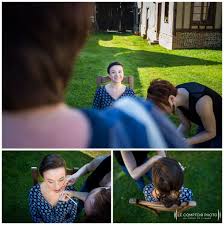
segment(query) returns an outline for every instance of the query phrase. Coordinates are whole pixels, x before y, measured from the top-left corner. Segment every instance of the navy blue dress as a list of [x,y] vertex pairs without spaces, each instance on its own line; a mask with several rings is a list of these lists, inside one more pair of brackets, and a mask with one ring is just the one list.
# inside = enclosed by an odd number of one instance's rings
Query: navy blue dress
[[[159,202],[159,199],[155,198],[153,195],[153,191],[155,188],[153,184],[149,184],[145,186],[143,190],[144,196],[145,196],[145,200],[151,202]],[[182,186],[180,190],[179,189],[180,196],[179,194],[179,199],[181,203],[183,202],[187,202],[192,201],[193,194],[191,189],[187,188],[186,188]]]
[[[33,186],[30,191],[29,194],[29,206],[30,212],[32,219],[33,222],[38,223],[71,223],[75,221],[77,212],[77,204],[76,204],[70,200],[66,202],[62,201],[58,201],[56,205],[52,207],[52,205],[46,201],[44,197],[41,192],[40,185],[41,184],[36,184],[38,185]],[[75,190],[73,187],[69,186],[65,188],[67,189],[65,190]],[[73,199],[74,201],[78,203],[78,202],[74,197]]]
[[106,90],[105,86],[101,86],[103,87],[99,87],[96,91],[93,103],[93,108],[98,109],[104,109],[104,108],[112,106],[114,102],[121,98],[125,96],[135,96],[135,94],[133,90],[127,86],[124,92],[122,94],[118,99],[114,99]]

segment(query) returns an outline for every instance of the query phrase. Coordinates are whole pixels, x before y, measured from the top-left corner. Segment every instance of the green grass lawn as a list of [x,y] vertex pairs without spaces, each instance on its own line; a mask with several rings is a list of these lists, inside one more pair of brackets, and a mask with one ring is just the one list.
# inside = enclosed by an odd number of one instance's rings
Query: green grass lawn
[[[2,197],[3,195],[2,204],[2,222],[12,222],[16,223],[23,222],[32,222],[29,214],[28,201],[28,197],[29,191],[33,185],[32,181],[31,172],[31,167],[36,166],[38,167],[41,160],[45,155],[52,153],[56,153],[61,155],[66,161],[68,168],[76,167],[80,167],[89,162],[96,156],[108,153],[108,151],[84,151],[80,152],[74,151],[59,151],[55,152],[51,151],[30,151],[22,152],[24,151],[17,152],[11,151],[6,152],[2,151],[2,165],[3,167],[2,172],[3,176],[2,185]],[[87,176],[79,179],[75,186],[76,189],[79,190]],[[82,218],[79,219],[82,220]]]
[[120,61],[124,66],[124,70],[125,74],[134,76],[135,80],[135,88],[136,95],[145,97],[150,81],[156,78],[167,79],[175,85],[191,81],[195,81],[208,86],[221,94],[222,88],[222,51],[220,50],[199,49],[183,50],[168,50],[158,45],[151,45],[140,36],[126,34],[98,33],[90,36],[76,63],[74,71],[68,87],[66,91],[66,101],[69,105],[77,107],[91,107],[96,87],[96,77],[99,75],[107,75],[106,69],[109,63],[113,61]]
[[[89,38],[84,49],[82,50],[74,68],[72,76],[67,89],[65,98],[67,103],[72,107],[85,108],[91,107],[96,88],[96,77],[99,75],[107,75],[106,69],[109,63],[113,61],[120,61],[124,66],[124,71],[126,75],[133,75],[135,80],[135,86],[134,90],[137,96],[146,97],[147,89],[150,83],[150,81],[156,78],[166,79],[175,85],[176,85],[186,82],[195,81],[205,85],[213,89],[221,95],[222,89],[222,51],[220,50],[199,49],[183,50],[168,50],[158,45],[150,45],[143,37],[127,34],[99,33],[97,34],[92,34]],[[176,116],[172,116],[171,119],[176,123],[178,123]],[[195,131],[194,125],[191,134]]]
[[[193,198],[197,203],[196,207],[185,212],[188,213],[217,213],[218,210],[222,211],[222,151],[205,151],[201,152],[197,151],[170,151],[166,153],[168,156],[177,160],[182,163],[185,168],[184,186],[192,189],[194,197]],[[131,177],[126,176],[115,159],[114,160],[114,188],[113,192],[114,206],[113,214],[114,222],[120,222],[129,223],[133,222],[138,223],[142,222],[147,223],[163,222],[172,223],[176,222],[173,213],[162,212],[158,217],[148,210],[129,204],[128,202],[130,198],[144,199],[144,195],[138,189]],[[217,221],[217,217],[214,216],[210,219],[206,219],[202,217],[195,219],[179,218],[178,221],[183,223],[192,222],[202,223],[221,222],[221,220]],[[151,152],[148,156],[153,155]],[[145,179],[147,185],[147,178],[146,180]]]

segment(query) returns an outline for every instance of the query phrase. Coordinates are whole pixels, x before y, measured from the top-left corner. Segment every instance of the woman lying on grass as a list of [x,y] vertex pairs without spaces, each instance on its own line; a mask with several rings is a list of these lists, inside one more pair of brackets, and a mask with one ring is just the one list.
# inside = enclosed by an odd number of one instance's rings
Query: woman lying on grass
[[160,159],[153,164],[152,171],[152,184],[146,185],[143,191],[146,201],[153,202],[160,202],[164,204],[164,206],[168,208],[174,205],[179,205],[183,202],[188,202],[192,200],[193,193],[190,189],[183,187],[184,176],[182,168],[176,160],[164,157]]

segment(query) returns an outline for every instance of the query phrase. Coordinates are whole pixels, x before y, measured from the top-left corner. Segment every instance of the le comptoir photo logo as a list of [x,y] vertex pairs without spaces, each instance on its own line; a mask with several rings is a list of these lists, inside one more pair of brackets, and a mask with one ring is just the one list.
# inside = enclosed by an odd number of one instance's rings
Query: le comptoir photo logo
[[217,210],[217,212],[187,212],[179,213],[175,212],[174,214],[174,218],[177,220],[179,218],[183,219],[198,220],[211,220],[215,221],[213,220],[221,221],[221,211],[219,210]]

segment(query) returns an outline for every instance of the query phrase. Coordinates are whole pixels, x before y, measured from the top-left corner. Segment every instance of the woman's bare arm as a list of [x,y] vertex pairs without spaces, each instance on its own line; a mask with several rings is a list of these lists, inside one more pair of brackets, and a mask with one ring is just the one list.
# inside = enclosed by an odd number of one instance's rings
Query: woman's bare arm
[[205,130],[192,137],[187,139],[187,142],[192,145],[192,144],[196,144],[204,142],[209,140],[215,137],[216,135],[216,121],[215,116],[213,110],[213,103],[211,97],[207,96],[205,96],[198,100],[198,101],[196,105],[196,111],[200,117],[201,120],[203,124],[203,126]]
[[137,167],[136,161],[134,157],[132,152],[130,151],[121,151],[122,158],[127,169],[131,177],[136,180],[140,178],[142,176],[147,173],[152,166],[154,162],[155,162],[161,158],[163,157],[159,155],[157,155],[152,157],[144,163],[142,165],[138,166]]
[[164,150],[159,150],[161,151],[157,151],[157,154],[163,157],[166,157],[166,154]]
[[82,167],[74,174],[72,176],[76,177],[76,179],[77,179],[82,176],[86,175],[86,174],[95,170],[106,157],[108,157],[108,155],[104,155],[106,156],[101,156],[97,157],[90,162],[86,164]]
[[178,131],[179,132],[184,135],[186,135],[186,133],[190,130],[191,126],[191,122],[187,119],[181,111],[182,110],[177,109],[176,112],[180,120],[180,124],[177,129]]
[[67,181],[66,181],[65,185],[71,185],[75,183],[80,177],[85,175],[89,173],[90,172],[94,171],[106,157],[110,156],[108,155],[103,155],[105,156],[100,156],[94,159],[90,162],[81,167],[77,172],[72,175],[67,177]]

